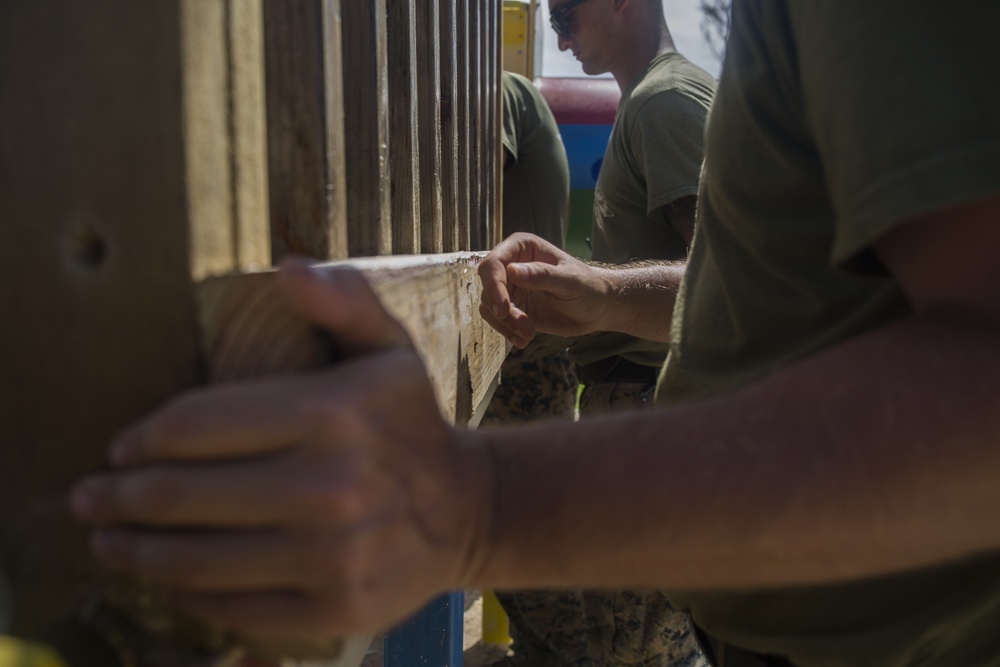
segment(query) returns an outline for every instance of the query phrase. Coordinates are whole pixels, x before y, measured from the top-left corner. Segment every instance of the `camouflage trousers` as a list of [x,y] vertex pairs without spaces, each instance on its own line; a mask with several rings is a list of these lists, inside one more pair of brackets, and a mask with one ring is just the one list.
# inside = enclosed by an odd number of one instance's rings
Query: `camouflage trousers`
[[[497,596],[508,615],[515,656],[512,662],[525,667],[708,667],[709,663],[701,650],[687,614],[674,611],[663,594],[655,590],[575,590],[543,591],[497,591]],[[612,383],[586,384],[580,397],[580,417],[593,416],[610,412],[642,408],[652,404],[654,385],[634,382]]]
[[526,423],[552,417],[558,417],[572,420],[575,416],[578,383],[571,363],[565,353],[554,354],[535,360],[525,360],[520,352],[511,353],[501,367],[500,382],[481,422],[481,426],[497,426]]

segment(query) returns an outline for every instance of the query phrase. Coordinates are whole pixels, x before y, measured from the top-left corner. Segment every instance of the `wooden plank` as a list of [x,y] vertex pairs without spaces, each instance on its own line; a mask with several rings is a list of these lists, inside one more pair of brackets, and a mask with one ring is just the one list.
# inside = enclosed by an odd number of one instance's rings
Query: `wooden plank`
[[421,210],[418,108],[416,14],[412,2],[389,2],[387,9],[388,55],[388,78],[390,106],[389,128],[392,147],[390,170],[391,182],[393,244],[394,254],[414,254],[420,252],[421,229],[419,222]]
[[459,206],[459,246],[463,251],[472,249],[470,234],[470,222],[472,217],[470,175],[470,65],[469,2],[464,0],[457,3],[457,44],[458,70],[457,79],[458,91],[456,111],[459,147],[457,183],[458,187],[456,196]]
[[493,79],[494,93],[494,101],[493,112],[494,116],[493,147],[493,234],[491,247],[500,243],[503,238],[502,220],[503,200],[502,192],[503,176],[502,135],[503,113],[502,74],[503,54],[503,37],[502,33],[503,19],[503,0],[495,0],[495,11],[494,16],[496,28],[493,32],[494,42],[494,75]]
[[[233,202],[232,210],[235,262],[239,268],[265,267],[271,264],[265,102],[265,74],[262,0],[227,0],[226,6],[229,89],[228,96],[231,143],[230,153]],[[219,223],[206,221],[206,225]]]
[[[389,312],[407,328],[427,368],[445,418],[461,426],[469,423],[479,405],[490,396],[492,383],[507,352],[505,339],[488,326],[478,314],[481,285],[476,271],[484,253],[455,253],[436,255],[418,255],[355,259],[323,265],[328,268],[351,266],[365,274]],[[199,285],[200,324],[207,358],[207,379],[212,382],[226,382],[247,377],[312,368],[329,362],[329,352],[307,324],[295,317],[281,297],[273,272],[214,278]]]
[[349,73],[349,91],[344,94],[346,155],[348,246],[350,256],[371,256],[392,254],[391,197],[389,142],[388,83],[386,37],[386,0],[371,0],[366,2],[348,1],[341,4],[344,73]]
[[183,73],[183,125],[186,138],[187,176],[193,271],[194,276],[201,277],[240,268],[258,268],[270,264],[270,255],[265,178],[262,92],[263,63],[261,50],[259,2],[235,0],[180,0],[180,9]]
[[440,116],[442,150],[441,154],[443,215],[442,228],[443,250],[449,252],[459,250],[459,213],[457,180],[458,176],[458,132],[456,108],[458,95],[457,36],[457,0],[439,0],[440,64],[440,77],[442,98]]
[[346,193],[343,123],[343,96],[339,0],[264,0],[267,90],[268,150],[271,236],[273,261],[290,252],[323,260],[346,258],[347,252]]
[[489,129],[490,107],[489,83],[490,79],[489,68],[489,33],[491,26],[489,6],[491,0],[478,0],[480,16],[479,63],[479,134],[478,141],[480,148],[478,154],[480,187],[478,200],[479,214],[478,218],[480,227],[478,251],[488,249],[490,238],[490,208],[489,203],[491,195],[489,180],[489,161],[487,156],[491,133]]
[[440,107],[441,100],[438,0],[413,0],[416,13],[417,56],[420,66],[417,72],[418,90],[418,108],[420,167],[420,193],[421,253],[439,253],[443,250],[442,233],[443,203],[442,196]]
[[484,197],[484,220],[486,227],[484,234],[484,249],[492,248],[495,228],[494,209],[495,185],[494,178],[494,154],[495,104],[496,100],[494,83],[496,76],[494,53],[497,27],[495,19],[495,10],[498,0],[484,0],[484,38],[483,42],[484,52],[484,118],[483,129],[485,134],[483,151],[485,188]]
[[483,118],[482,71],[482,32],[483,4],[482,0],[469,0],[467,4],[469,12],[469,40],[468,49],[470,56],[470,144],[472,152],[470,162],[470,246],[472,250],[482,250],[484,247],[481,203],[483,199],[483,165],[482,156],[484,135],[482,129]]

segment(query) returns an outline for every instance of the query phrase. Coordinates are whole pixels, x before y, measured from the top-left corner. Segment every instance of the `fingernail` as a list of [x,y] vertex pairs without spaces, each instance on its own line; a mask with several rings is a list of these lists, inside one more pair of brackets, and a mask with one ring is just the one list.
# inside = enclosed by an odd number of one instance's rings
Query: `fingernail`
[[124,467],[136,461],[140,447],[140,443],[143,437],[142,427],[133,427],[119,435],[111,444],[109,448],[109,463],[114,467]]
[[69,498],[69,506],[72,513],[80,519],[88,519],[93,518],[96,513],[99,503],[101,491],[101,484],[100,480],[94,478],[90,478],[79,483],[71,490]]

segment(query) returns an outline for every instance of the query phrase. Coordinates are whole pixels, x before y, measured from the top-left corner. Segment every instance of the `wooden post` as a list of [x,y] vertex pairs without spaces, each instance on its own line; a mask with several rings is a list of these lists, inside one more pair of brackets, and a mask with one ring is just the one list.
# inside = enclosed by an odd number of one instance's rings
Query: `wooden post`
[[348,245],[350,257],[392,254],[391,203],[387,58],[386,43],[386,0],[349,0],[341,4],[344,72],[348,73],[349,87],[344,91],[347,195]]
[[343,118],[344,114],[341,57],[340,0],[264,0],[269,181],[272,257],[275,262],[284,254],[291,252],[323,260],[347,257],[346,191]]
[[69,482],[104,465],[107,442],[122,425],[180,390],[202,380],[192,282],[209,275],[269,265],[260,12],[260,3],[219,0],[168,0],[151,4],[124,0],[101,0],[100,7],[71,0],[6,0],[0,7],[0,109],[0,280],[0,307],[7,318],[0,332],[0,426],[5,444],[0,452],[0,561],[13,589],[12,631],[34,637],[77,609],[95,605],[109,590],[87,555],[83,530],[67,516],[64,498]]

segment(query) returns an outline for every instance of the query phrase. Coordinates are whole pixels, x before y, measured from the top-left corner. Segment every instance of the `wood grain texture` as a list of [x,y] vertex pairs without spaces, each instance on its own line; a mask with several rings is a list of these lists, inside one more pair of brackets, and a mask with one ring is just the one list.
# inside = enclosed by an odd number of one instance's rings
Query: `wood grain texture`
[[347,197],[348,246],[350,256],[369,256],[392,254],[390,156],[388,130],[389,125],[386,35],[386,0],[371,0],[360,2],[355,0],[341,3],[343,67],[346,74],[344,96]]
[[421,227],[419,223],[421,197],[420,188],[420,156],[418,112],[418,93],[417,72],[419,68],[417,57],[416,14],[414,5],[409,2],[389,2],[387,8],[388,58],[389,112],[389,128],[392,150],[390,167],[393,241],[393,254],[412,254],[420,252]]
[[457,0],[439,0],[441,107],[439,120],[441,129],[442,191],[443,210],[442,227],[442,243],[444,252],[453,252],[459,250],[459,205],[457,181],[459,173],[458,166],[458,122],[456,110],[458,94],[457,11]]
[[[506,340],[482,320],[478,312],[481,285],[476,271],[483,253],[452,253],[360,259],[323,265],[324,271],[348,267],[361,271],[371,283],[388,311],[406,327],[429,372],[444,417],[453,424],[466,425],[485,398],[507,352]],[[295,316],[281,296],[274,273],[269,272],[216,278],[201,283],[197,293],[209,382],[227,382],[279,372],[299,371],[331,363],[330,346],[306,323]]]
[[[10,0],[0,4],[0,85],[8,94],[0,96],[0,284],[0,310],[7,318],[0,330],[0,427],[5,444],[0,450],[0,562],[12,588],[11,632],[35,637],[85,610],[88,623],[104,619],[105,600],[133,589],[103,576],[89,556],[83,530],[65,510],[65,492],[72,481],[104,465],[107,443],[119,429],[175,392],[201,382],[192,278],[269,264],[265,208],[256,185],[262,166],[260,61],[252,1],[235,8],[220,0],[168,0],[150,4],[124,0]],[[234,174],[233,159],[239,155],[241,175]]]
[[493,109],[492,171],[493,194],[492,203],[493,228],[492,247],[500,243],[503,238],[502,220],[503,198],[502,194],[503,180],[503,151],[502,140],[503,106],[502,74],[503,68],[503,0],[495,0],[493,40],[494,44],[493,55],[494,76],[492,78],[494,100]]
[[234,270],[258,268],[270,265],[270,239],[265,182],[266,176],[263,89],[263,61],[259,0],[180,0],[183,126],[186,150],[188,203],[191,237],[192,274],[198,278]]
[[482,88],[484,79],[482,68],[483,56],[482,37],[483,23],[483,0],[469,0],[467,4],[469,25],[469,40],[468,44],[470,80],[469,84],[470,142],[470,249],[475,250],[484,250],[486,245],[483,234],[484,226],[483,221],[485,212],[483,206],[484,179],[482,154],[484,146],[483,117],[483,95]]
[[439,253],[443,251],[442,229],[443,209],[440,111],[441,107],[440,50],[438,8],[438,0],[413,0],[412,4],[416,13],[417,56],[419,66],[417,72],[418,121],[419,129],[421,253]]
[[263,0],[266,63],[268,155],[272,262],[289,252],[322,260],[347,258],[346,194],[343,113],[343,91],[340,38],[339,0]]
[[261,0],[227,0],[227,23],[228,75],[229,79],[228,102],[232,191],[232,219],[233,249],[236,267],[241,269],[266,267],[271,264],[271,240],[269,220],[263,14]]
[[457,171],[457,188],[456,197],[458,205],[459,246],[461,250],[471,250],[470,227],[472,216],[470,170],[471,139],[470,122],[470,65],[469,2],[464,0],[457,2],[456,39],[457,65],[457,87],[456,110],[458,142]]

